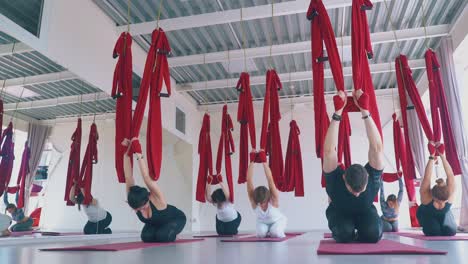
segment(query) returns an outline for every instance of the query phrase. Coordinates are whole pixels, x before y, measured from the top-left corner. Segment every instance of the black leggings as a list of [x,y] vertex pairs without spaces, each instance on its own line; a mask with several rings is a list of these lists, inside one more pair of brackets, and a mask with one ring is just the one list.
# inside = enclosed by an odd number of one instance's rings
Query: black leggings
[[141,240],[146,243],[157,242],[172,242],[176,240],[176,235],[180,233],[184,229],[186,222],[186,218],[185,214],[181,211],[177,209],[177,212],[172,220],[166,223],[161,225],[145,224],[141,233]]
[[[376,243],[382,238],[382,223],[375,206],[373,206],[364,212],[362,212],[351,214],[345,214],[338,211],[334,206],[329,206],[326,211],[326,216],[328,220],[328,225],[336,242],[341,243],[349,243],[355,241],[366,243]],[[357,233],[354,231],[357,230]]]
[[237,212],[237,218],[229,222],[224,222],[220,221],[216,216],[216,230],[218,235],[234,235],[238,234],[238,228],[241,222],[242,218],[239,212]]
[[111,234],[112,232],[109,226],[112,221],[112,217],[110,213],[108,211],[106,217],[106,218],[98,222],[92,222],[88,221],[84,227],[84,234],[90,235],[93,234]]
[[429,214],[422,209],[421,210],[422,205],[418,208],[417,215],[418,221],[423,229],[423,233],[427,236],[452,236],[456,235],[457,229],[455,219],[451,211],[448,211],[442,219],[437,219],[440,218]]

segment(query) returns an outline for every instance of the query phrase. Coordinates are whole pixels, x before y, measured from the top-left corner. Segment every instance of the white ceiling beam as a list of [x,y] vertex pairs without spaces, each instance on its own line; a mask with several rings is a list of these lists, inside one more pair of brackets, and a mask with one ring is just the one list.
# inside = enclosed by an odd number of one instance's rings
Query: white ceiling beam
[[4,80],[0,80],[0,85],[5,86],[5,88],[11,87],[14,86],[20,86],[33,85],[37,84],[53,82],[63,80],[67,80],[79,78],[79,77],[69,71],[63,71],[61,72],[51,73],[31,76],[25,77],[16,78]]
[[[178,86],[178,92],[187,92],[197,90],[208,90],[222,88],[232,88],[236,86],[238,79],[224,79],[220,80],[216,80],[204,82],[199,82],[189,83],[183,84]],[[312,80],[312,71],[305,71],[301,72],[283,73],[279,74],[279,76],[284,82],[287,80],[295,81]],[[395,71],[394,62],[387,62],[389,63],[371,64],[370,69],[372,74],[380,73],[391,72]],[[425,61],[422,59],[418,60],[409,60],[409,66],[413,69],[425,69]],[[265,76],[261,75],[262,76],[250,76],[250,85],[260,85],[265,84]],[[344,67],[343,72],[344,76],[352,76],[352,67]],[[326,69],[324,74],[326,79],[333,78],[332,74],[330,69]]]
[[[305,94],[297,97],[280,96],[279,102],[281,107],[291,106],[292,105],[309,104],[313,106],[313,94]],[[203,112],[219,112],[221,107],[220,104],[227,103],[223,101],[224,102],[211,102],[208,104],[202,105],[204,104],[198,106],[198,109]],[[397,88],[389,88],[387,89],[383,89],[375,91],[377,98],[387,98],[391,99],[392,95],[398,93]],[[235,101],[231,101],[227,102],[228,108],[232,110],[237,108],[237,100]],[[332,100],[332,99],[336,92],[326,92],[325,97],[326,101]],[[263,106],[264,102],[263,98],[253,101],[253,106]]]
[[[270,17],[272,16],[271,8],[271,4],[251,7],[240,9],[235,9],[190,16],[180,17],[169,19],[160,20],[158,25],[166,31],[170,31],[208,26],[212,25],[225,24],[235,22],[252,20]],[[297,0],[288,2],[276,3],[274,6],[274,11],[273,15],[276,17],[301,13],[306,13],[310,2],[310,0]],[[137,35],[150,34],[157,26],[157,21],[150,21],[148,22],[138,23],[130,25],[130,33],[135,36]],[[328,0],[324,2],[326,9],[332,9],[351,6],[353,0]],[[127,25],[117,27],[118,34],[127,30]],[[382,0],[373,0],[373,3],[384,1]],[[304,15],[304,21],[306,18]]]
[[103,100],[110,98],[108,94],[104,92],[99,92],[97,93],[92,93],[80,95],[68,96],[61,97],[57,98],[38,100],[25,102],[4,104],[4,110],[5,112],[17,110],[24,110],[42,108],[50,107],[54,107],[58,105],[63,105],[81,103],[91,102]]
[[23,43],[19,42],[20,43],[16,43],[6,44],[0,45],[0,57],[2,56],[6,56],[10,55],[15,54],[30,52],[34,51],[35,50]]
[[[185,56],[173,57],[168,59],[170,67],[176,67],[201,64],[207,63],[226,62],[229,60],[240,60],[244,58],[244,50],[238,48],[237,50],[225,51]],[[399,30],[395,31],[399,41],[404,41],[417,39],[439,37],[448,35],[450,30],[450,25],[438,25],[427,27],[425,34],[424,27]],[[303,42],[298,42],[279,45],[273,45],[271,52],[271,56],[285,55],[301,53],[311,53],[310,41],[301,41]],[[385,32],[371,33],[371,39],[373,44],[380,44],[384,43],[395,42],[394,32],[390,31]],[[270,46],[264,46],[262,47],[250,48],[245,50],[245,56],[249,59],[270,56]],[[335,38],[340,51],[343,44],[345,54],[349,54],[348,58],[342,58],[346,61],[350,60],[351,36],[342,37]]]
[[[72,123],[76,123],[79,116],[80,115],[71,115],[69,116],[57,116],[57,117],[53,119],[45,120],[38,121],[39,124],[53,126],[59,124]],[[99,114],[95,115],[93,114],[81,115],[81,118],[83,122],[101,121],[111,121],[115,120],[115,113],[105,113],[103,114]]]

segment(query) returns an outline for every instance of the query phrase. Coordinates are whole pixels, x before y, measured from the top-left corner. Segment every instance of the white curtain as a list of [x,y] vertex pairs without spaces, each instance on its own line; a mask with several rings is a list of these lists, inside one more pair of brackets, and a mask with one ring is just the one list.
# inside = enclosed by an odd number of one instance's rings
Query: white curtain
[[465,229],[468,228],[468,139],[466,133],[466,127],[464,123],[461,100],[462,92],[457,81],[455,65],[453,58],[453,52],[454,54],[452,39],[450,38],[444,38],[441,42],[440,46],[437,52],[438,58],[441,65],[441,70],[442,80],[445,90],[445,94],[447,99],[448,111],[452,122],[451,122],[454,138],[457,148],[457,152],[462,170],[462,196],[460,218],[460,226]]
[[26,177],[25,194],[25,212],[27,212],[29,204],[30,191],[42,155],[46,141],[50,131],[50,127],[36,124],[29,124],[28,133],[28,140],[31,151],[31,155],[29,164],[30,172]]

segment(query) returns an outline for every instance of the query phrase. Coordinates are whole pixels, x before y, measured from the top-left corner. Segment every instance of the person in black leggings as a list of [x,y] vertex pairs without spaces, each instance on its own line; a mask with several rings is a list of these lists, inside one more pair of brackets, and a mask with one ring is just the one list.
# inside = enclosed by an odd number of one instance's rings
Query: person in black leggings
[[323,153],[323,170],[326,182],[326,190],[329,197],[329,205],[326,211],[326,216],[328,221],[328,225],[336,242],[341,243],[347,243],[356,241],[368,243],[376,243],[382,238],[382,222],[373,203],[374,198],[379,191],[383,169],[383,147],[381,138],[378,130],[368,110],[361,107],[358,102],[359,98],[363,95],[361,90],[357,90],[354,95],[355,104],[359,107],[364,121],[369,142],[369,149],[368,154],[369,162],[364,166],[355,163],[345,170],[338,165],[337,153],[338,131],[342,113],[346,105],[346,96],[343,92],[339,92],[334,99],[335,103],[335,110],[325,138]]
[[[124,169],[127,191],[127,199],[129,206],[135,210],[139,219],[145,224],[141,233],[141,238],[143,242],[172,242],[176,240],[176,236],[182,231],[186,223],[186,216],[182,211],[175,207],[166,203],[165,197],[156,182],[150,178],[147,165],[140,153],[135,153],[143,179],[149,191],[146,188],[135,185],[129,156],[124,153]],[[138,141],[132,143],[137,144],[141,153],[141,148]]]
[[[423,229],[423,233],[427,236],[453,236],[456,234],[457,230],[455,219],[450,209],[453,202],[455,189],[455,183],[454,174],[451,167],[446,158],[442,147],[438,147],[435,151],[439,154],[447,177],[446,182],[440,178],[436,180],[436,184],[434,187],[430,188],[434,162],[435,158],[435,153],[431,153],[431,155],[426,166],[425,173],[420,189],[421,205],[417,211],[417,217],[419,222]],[[430,148],[430,150],[434,151],[434,148]]]

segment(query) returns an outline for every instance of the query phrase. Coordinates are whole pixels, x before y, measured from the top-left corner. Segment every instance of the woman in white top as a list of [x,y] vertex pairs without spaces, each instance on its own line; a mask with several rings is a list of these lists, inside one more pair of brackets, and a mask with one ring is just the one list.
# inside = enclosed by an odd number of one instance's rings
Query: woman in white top
[[216,219],[216,230],[219,235],[234,235],[238,234],[238,228],[240,224],[242,219],[240,213],[234,208],[233,204],[229,201],[230,197],[230,193],[228,189],[223,182],[221,175],[217,175],[220,187],[211,194],[211,188],[212,176],[209,176],[205,194],[206,200],[216,206],[217,210]]
[[12,221],[11,217],[5,214],[0,213],[0,237],[10,236],[11,232],[10,233],[9,229],[8,229],[12,222]]
[[257,216],[257,222],[256,231],[257,237],[263,238],[266,237],[280,238],[285,237],[285,230],[287,223],[287,218],[279,211],[279,192],[276,187],[269,167],[266,163],[262,163],[268,184],[268,188],[264,186],[260,186],[254,189],[253,180],[253,168],[254,162],[251,161],[248,168],[247,177],[247,193],[252,207],[255,211]]
[[[83,207],[84,211],[88,218],[88,221],[84,227],[84,234],[111,234],[112,232],[109,226],[112,222],[112,218],[111,214],[102,208],[97,200],[93,198],[91,202]],[[73,203],[78,204],[78,210],[82,211],[81,210],[81,206],[84,200],[83,190],[75,196],[75,192],[76,184],[74,184],[70,191],[70,199]]]

